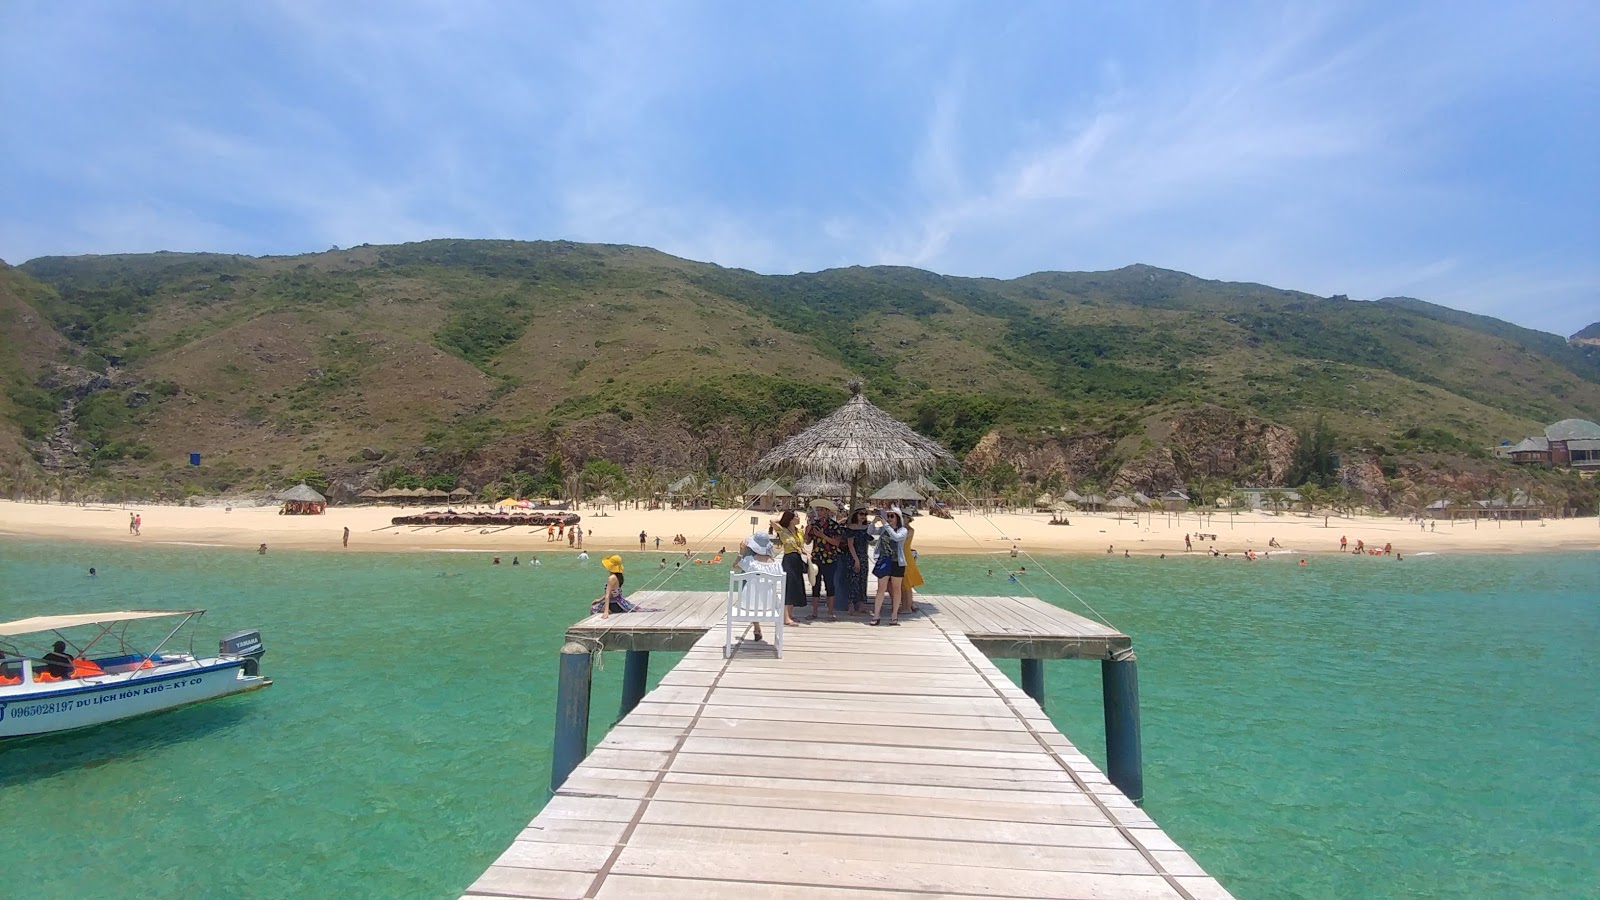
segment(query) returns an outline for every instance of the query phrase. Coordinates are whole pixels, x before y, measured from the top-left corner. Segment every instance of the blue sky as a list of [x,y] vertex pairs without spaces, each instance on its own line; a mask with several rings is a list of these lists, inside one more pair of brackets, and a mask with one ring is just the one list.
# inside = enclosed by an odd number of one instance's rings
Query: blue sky
[[437,237],[557,238],[646,245],[691,258],[779,274],[855,264],[907,264],[951,274],[1010,277],[1044,269],[1107,269],[1139,261],[1205,276],[1365,298],[1406,294],[1567,335],[1600,315],[1600,3],[1282,4],[1218,3],[672,2],[570,4],[303,0],[141,2],[6,0],[0,15],[0,257],[15,264],[37,255],[175,250],[281,254]]

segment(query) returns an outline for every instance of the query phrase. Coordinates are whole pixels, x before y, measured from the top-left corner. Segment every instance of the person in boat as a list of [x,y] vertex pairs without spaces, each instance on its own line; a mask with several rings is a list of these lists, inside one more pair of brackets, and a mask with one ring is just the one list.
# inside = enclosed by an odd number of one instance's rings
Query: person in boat
[[65,679],[71,677],[73,668],[72,658],[66,651],[66,645],[64,641],[57,640],[53,645],[52,650],[44,655],[45,671],[52,676]]

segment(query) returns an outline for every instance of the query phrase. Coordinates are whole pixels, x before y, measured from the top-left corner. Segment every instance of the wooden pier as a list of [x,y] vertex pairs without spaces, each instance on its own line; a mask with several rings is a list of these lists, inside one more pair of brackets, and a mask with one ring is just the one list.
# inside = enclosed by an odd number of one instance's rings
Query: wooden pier
[[[1138,771],[1137,681],[1128,636],[1032,598],[918,596],[923,612],[889,628],[846,617],[784,629],[784,656],[751,639],[749,626],[733,658],[723,658],[723,593],[661,592],[633,598],[663,612],[589,618],[571,627],[563,653],[553,798],[504,853],[468,890],[469,897],[833,898],[956,897],[1141,898],[1221,899],[1230,896],[1052,725],[1035,697],[1043,698],[1042,658],[1101,659],[1107,700],[1108,753]],[[586,737],[569,733],[587,723],[590,650],[627,650],[622,719],[586,758]],[[651,650],[688,651],[654,691],[642,691]],[[992,656],[1020,657],[1036,669],[1034,690],[1024,693],[990,662]]]

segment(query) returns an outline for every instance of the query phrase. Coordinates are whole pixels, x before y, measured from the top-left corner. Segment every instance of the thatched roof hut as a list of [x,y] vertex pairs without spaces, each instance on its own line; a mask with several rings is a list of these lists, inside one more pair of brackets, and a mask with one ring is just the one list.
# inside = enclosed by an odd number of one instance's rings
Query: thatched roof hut
[[472,496],[472,492],[464,487],[459,487],[449,492],[448,496],[451,498],[466,498]]
[[376,499],[381,497],[382,493],[374,489],[369,489],[359,493],[358,496],[363,499]]
[[1070,489],[1062,494],[1057,500],[1065,503],[1071,503],[1075,504],[1083,501],[1084,497]]
[[390,499],[408,497],[409,495],[405,490],[397,488],[389,488],[376,495],[381,498]]
[[743,498],[746,506],[752,509],[771,512],[776,511],[781,507],[786,508],[793,504],[785,501],[792,501],[794,494],[786,489],[775,480],[769,478],[761,481],[743,491]]
[[864,399],[858,382],[850,384],[852,397],[840,408],[811,427],[773,448],[758,461],[756,469],[764,473],[786,473],[797,476],[814,476],[848,483],[852,504],[862,481],[912,478],[958,463],[952,454],[936,442],[921,435]]
[[1121,509],[1131,509],[1138,508],[1139,504],[1125,496],[1118,496],[1105,504],[1108,508]]

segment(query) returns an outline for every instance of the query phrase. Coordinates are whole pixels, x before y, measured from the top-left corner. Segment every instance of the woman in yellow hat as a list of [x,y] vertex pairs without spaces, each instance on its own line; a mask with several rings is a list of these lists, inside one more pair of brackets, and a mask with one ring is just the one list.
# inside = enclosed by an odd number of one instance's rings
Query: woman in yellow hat
[[610,613],[647,612],[661,611],[659,608],[647,608],[640,606],[625,598],[622,593],[622,587],[624,582],[623,563],[621,556],[614,554],[602,558],[601,564],[608,574],[603,596],[591,603],[591,614],[598,613],[604,618],[609,618]]

